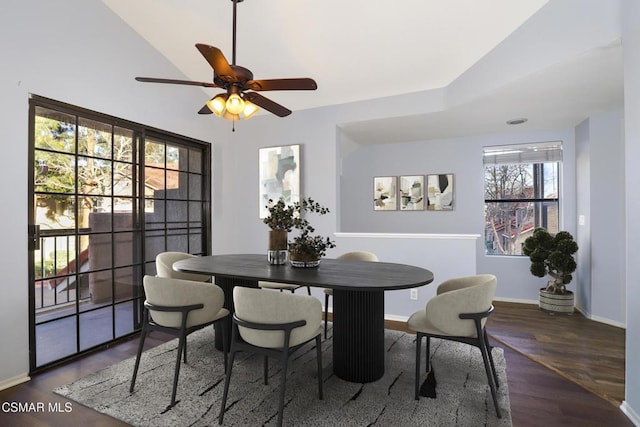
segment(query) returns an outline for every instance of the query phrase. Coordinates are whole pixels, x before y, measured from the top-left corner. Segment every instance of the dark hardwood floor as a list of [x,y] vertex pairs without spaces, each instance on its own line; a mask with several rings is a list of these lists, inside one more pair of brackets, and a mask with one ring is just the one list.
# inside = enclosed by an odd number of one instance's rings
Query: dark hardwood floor
[[[533,360],[534,356],[524,355],[499,340],[491,340],[494,345],[504,348],[507,366],[507,374],[513,425],[525,427],[583,426],[612,427],[633,425],[618,408],[619,404],[610,398],[604,398]],[[0,426],[67,426],[71,425],[120,426],[126,424],[61,397],[51,392],[54,388],[71,382],[101,368],[135,355],[137,348],[137,339],[129,339],[104,350],[33,376],[31,381],[0,392],[0,402],[43,402],[47,410],[42,412],[22,413],[0,412]],[[525,309],[530,323],[541,329],[541,322],[547,321],[546,314],[517,304],[496,303],[496,312],[487,326],[491,333],[505,342],[510,335],[526,342],[533,348],[536,341],[550,341],[532,334],[529,326],[522,326],[527,320],[514,321],[514,317],[522,317]],[[582,369],[589,371],[592,367],[584,360],[597,358],[601,348],[612,348],[620,345],[618,335],[598,337],[597,348],[580,348],[583,355],[597,355],[591,358],[584,357],[572,365],[572,371],[578,372]],[[552,340],[543,347],[548,348],[548,358],[552,360],[554,354],[561,354],[566,351],[567,343],[560,340]],[[554,334],[576,335],[576,329],[569,322],[554,322]],[[146,348],[157,345],[173,337],[155,332],[147,339]],[[606,374],[607,378],[624,378],[624,363],[621,372],[613,374],[611,367]],[[405,323],[388,322],[386,327],[405,330]],[[59,405],[60,412],[51,412],[48,404]]]

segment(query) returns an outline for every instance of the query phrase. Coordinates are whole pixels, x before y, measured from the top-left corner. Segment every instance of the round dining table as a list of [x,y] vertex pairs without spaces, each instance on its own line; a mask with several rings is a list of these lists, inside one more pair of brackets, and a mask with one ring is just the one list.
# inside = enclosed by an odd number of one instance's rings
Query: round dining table
[[[347,381],[362,383],[376,381],[384,375],[385,348],[384,343],[384,291],[413,288],[431,283],[434,279],[432,271],[419,267],[396,263],[358,261],[323,258],[319,266],[314,268],[293,267],[289,264],[273,265],[268,263],[266,255],[254,254],[229,254],[197,257],[176,262],[173,267],[176,271],[211,275],[215,277],[215,283],[222,288],[225,294],[225,307],[233,313],[233,286],[258,287],[258,281],[269,281],[333,289],[333,370],[335,375]],[[221,334],[216,333],[216,348],[222,348]]]

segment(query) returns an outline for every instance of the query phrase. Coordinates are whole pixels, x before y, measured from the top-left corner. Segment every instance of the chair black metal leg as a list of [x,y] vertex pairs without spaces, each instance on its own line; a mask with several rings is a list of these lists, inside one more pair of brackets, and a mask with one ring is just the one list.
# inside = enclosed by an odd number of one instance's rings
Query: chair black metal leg
[[496,386],[494,382],[494,377],[491,368],[489,360],[488,351],[484,339],[480,338],[479,340],[479,347],[481,351],[485,368],[485,370],[491,391],[492,396],[496,412],[498,418],[501,418],[501,414],[497,399]]
[[134,392],[135,381],[136,383],[137,374],[139,367],[141,356],[143,350],[144,342],[148,333],[146,326],[145,328],[146,323],[146,319],[143,320],[143,325],[140,336],[140,340],[137,353],[134,370],[130,387],[130,393]]
[[268,385],[268,356],[265,355],[264,357],[263,364],[263,377],[264,385]]
[[431,337],[427,335],[426,338],[426,352],[425,356],[426,364],[425,372],[427,372],[427,373],[431,370],[430,361],[430,339]]
[[316,338],[316,353],[317,361],[318,377],[318,381],[319,399],[322,400],[323,398],[323,382],[322,361],[321,338],[319,334]]
[[325,339],[327,338],[328,322],[328,308],[329,298],[329,294],[325,293],[325,299],[324,318],[324,331]]
[[288,347],[284,349],[282,360],[281,385],[280,383],[279,403],[278,416],[277,426],[281,427],[283,423],[283,419],[284,401],[286,385],[286,377],[288,365],[289,354]]
[[227,372],[228,358],[229,342],[227,323],[229,320],[229,316],[226,316],[223,321],[222,333],[223,349],[224,366],[224,370],[225,374]]
[[310,295],[311,297],[311,293],[310,286],[306,286],[309,297]]
[[186,334],[183,330],[179,338],[178,351],[176,359],[176,364],[175,368],[173,386],[172,391],[171,402],[170,406],[173,407],[176,403],[177,385],[179,376],[182,352],[185,351]]
[[223,423],[224,414],[226,409],[226,403],[228,395],[229,386],[231,378],[232,370],[235,357],[235,350],[232,344],[231,352],[230,352],[228,369],[227,369],[225,377],[225,382],[223,394],[219,416],[218,420],[220,425]]
[[492,370],[492,372],[496,386],[496,389],[500,387],[494,362],[492,355],[492,347],[489,343],[488,337],[485,328],[484,333],[484,338],[486,347],[488,351],[488,355],[490,363]]
[[416,335],[416,348],[415,371],[415,391],[414,396],[415,400],[419,400],[419,388],[420,372],[421,346],[423,335],[419,331]]
[[184,343],[183,348],[183,361],[186,365],[187,363],[187,336],[185,335]]

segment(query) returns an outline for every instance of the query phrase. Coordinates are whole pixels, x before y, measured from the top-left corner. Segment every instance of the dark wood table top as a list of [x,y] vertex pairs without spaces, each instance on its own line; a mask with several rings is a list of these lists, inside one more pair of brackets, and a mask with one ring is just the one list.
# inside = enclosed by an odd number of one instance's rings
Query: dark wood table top
[[426,269],[409,265],[394,263],[357,261],[323,258],[318,268],[299,268],[291,267],[288,263],[284,265],[269,265],[266,255],[256,254],[229,254],[198,257],[179,261],[174,264],[174,269],[184,272],[209,274],[213,276],[225,277],[249,280],[259,280],[295,284],[301,284],[318,287],[359,291],[391,290],[413,288],[431,283],[434,278],[432,272]]

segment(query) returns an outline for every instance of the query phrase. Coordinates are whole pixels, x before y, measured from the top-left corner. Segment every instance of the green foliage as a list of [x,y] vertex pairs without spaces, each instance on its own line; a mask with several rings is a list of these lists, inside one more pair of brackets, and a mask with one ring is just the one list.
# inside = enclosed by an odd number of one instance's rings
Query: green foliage
[[299,213],[296,210],[294,205],[286,205],[283,199],[279,199],[276,203],[270,198],[266,207],[269,211],[269,215],[263,219],[263,222],[273,230],[284,230],[288,232],[292,231],[294,224],[294,216]]
[[324,207],[317,202],[310,198],[307,198],[288,206],[281,199],[276,202],[270,199],[266,207],[269,211],[270,215],[262,220],[273,230],[285,230],[289,232],[296,228],[300,233],[289,244],[289,250],[291,254],[296,254],[300,256],[318,259],[326,254],[327,249],[335,247],[335,243],[328,237],[313,236],[315,229],[306,218],[304,214],[308,212],[324,215],[330,212],[329,209]]
[[573,255],[578,251],[578,246],[569,232],[565,231],[558,232],[555,236],[550,234],[545,228],[536,228],[531,236],[526,239],[522,248],[522,253],[530,257],[531,263],[530,270],[532,274],[538,277],[550,276],[554,279],[548,282],[547,291],[561,294],[566,292],[565,285],[569,284],[573,279],[572,274],[578,267]]

